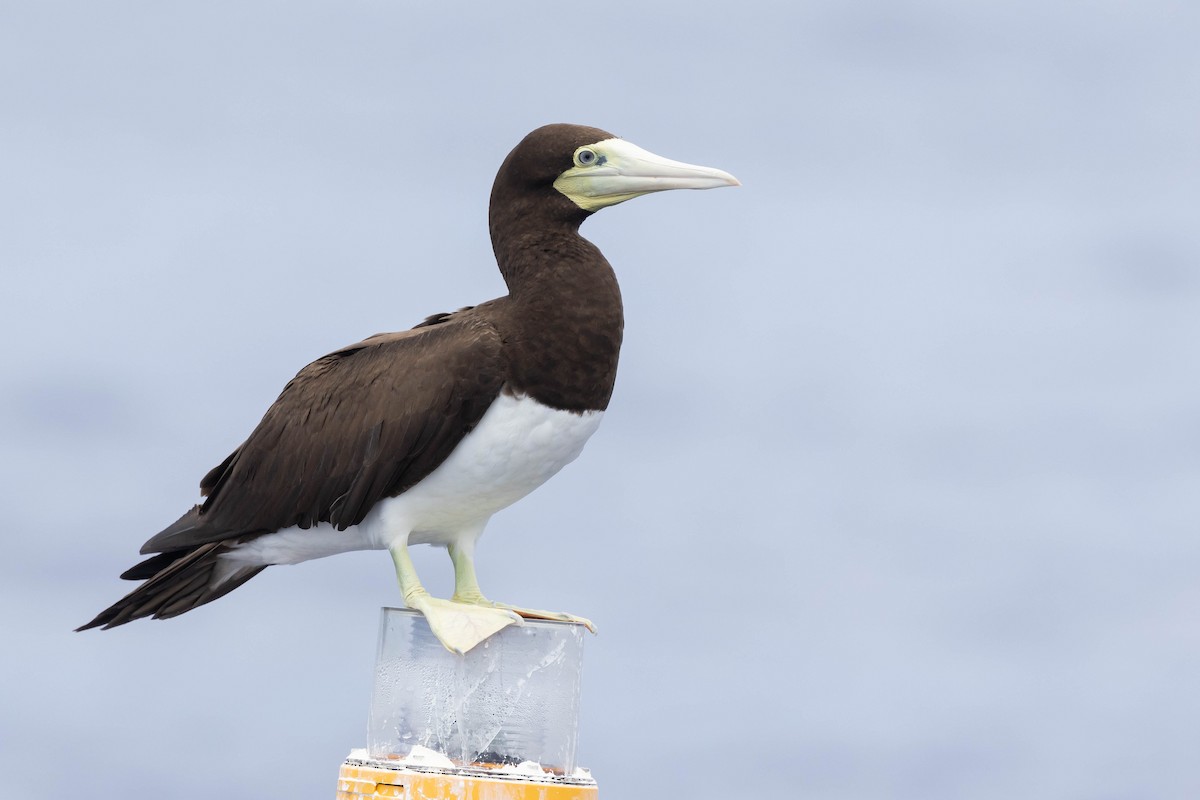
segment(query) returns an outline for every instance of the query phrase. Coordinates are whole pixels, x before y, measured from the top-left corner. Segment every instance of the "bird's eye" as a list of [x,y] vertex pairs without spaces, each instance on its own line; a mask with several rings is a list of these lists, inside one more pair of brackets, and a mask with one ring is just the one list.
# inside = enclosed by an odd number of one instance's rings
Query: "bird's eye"
[[576,163],[580,166],[590,166],[596,163],[598,159],[597,154],[592,150],[586,148],[582,148],[576,152]]

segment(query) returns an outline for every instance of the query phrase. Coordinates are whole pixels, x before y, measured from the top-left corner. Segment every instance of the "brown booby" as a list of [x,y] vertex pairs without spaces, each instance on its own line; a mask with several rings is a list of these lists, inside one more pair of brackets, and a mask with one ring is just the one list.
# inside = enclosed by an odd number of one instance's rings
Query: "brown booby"
[[[409,331],[377,335],[315,360],[290,381],[245,442],[200,481],[202,502],[142,545],[141,554],[154,554],[120,576],[145,582],[79,629],[110,628],[143,617],[172,618],[229,593],[269,565],[293,563],[355,550],[386,549],[391,552],[405,604],[422,612],[443,645],[459,654],[523,617],[591,623],[574,615],[521,608],[488,600],[480,590],[474,567],[474,546],[491,516],[531,492],[575,458],[599,425],[613,390],[623,329],[622,301],[614,271],[599,250],[577,232],[583,220],[598,210],[651,192],[739,185],[727,172],[664,159],[597,128],[555,123],[533,131],[511,151],[499,169],[490,197],[489,223],[494,255],[510,293],[479,305],[430,317]],[[431,597],[418,580],[407,546],[423,543],[447,546],[455,574],[455,592],[449,600]]]

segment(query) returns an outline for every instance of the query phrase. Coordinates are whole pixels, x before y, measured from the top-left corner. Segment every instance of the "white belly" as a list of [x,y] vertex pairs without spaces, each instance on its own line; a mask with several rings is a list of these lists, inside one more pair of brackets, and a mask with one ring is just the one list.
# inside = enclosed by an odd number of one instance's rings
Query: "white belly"
[[430,475],[399,496],[379,501],[360,524],[341,532],[325,522],[305,530],[294,527],[258,537],[224,556],[240,563],[263,564],[293,563],[354,550],[388,548],[393,542],[444,543],[478,536],[490,516],[530,493],[578,456],[585,444],[598,427],[604,412],[574,413],[552,409],[529,398],[501,395],[486,412],[478,425]]

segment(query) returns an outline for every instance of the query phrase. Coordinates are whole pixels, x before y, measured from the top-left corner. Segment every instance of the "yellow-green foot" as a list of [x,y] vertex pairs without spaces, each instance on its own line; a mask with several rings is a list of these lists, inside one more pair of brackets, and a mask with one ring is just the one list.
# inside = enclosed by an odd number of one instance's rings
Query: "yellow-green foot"
[[529,609],[496,602],[492,602],[492,607],[511,610],[524,618],[533,619],[561,621],[582,625],[595,635],[597,631],[595,625],[588,619],[563,612],[556,612],[534,609]]
[[530,619],[560,621],[582,625],[594,634],[596,630],[595,625],[588,619],[567,613],[525,608],[489,600],[481,595],[456,595],[452,598],[456,603],[469,604],[483,608],[499,609],[513,612],[524,618]]
[[474,568],[473,542],[454,542],[448,545],[448,551],[455,568],[455,590],[452,600],[458,603],[473,605],[482,608],[502,610],[519,615],[524,618],[567,622],[582,625],[594,634],[597,630],[590,620],[567,613],[524,608],[492,601],[486,598],[481,592]]
[[448,650],[457,654],[464,654],[486,639],[509,625],[522,623],[521,617],[512,610],[450,601],[425,595],[411,598],[408,605],[424,614],[434,634]]

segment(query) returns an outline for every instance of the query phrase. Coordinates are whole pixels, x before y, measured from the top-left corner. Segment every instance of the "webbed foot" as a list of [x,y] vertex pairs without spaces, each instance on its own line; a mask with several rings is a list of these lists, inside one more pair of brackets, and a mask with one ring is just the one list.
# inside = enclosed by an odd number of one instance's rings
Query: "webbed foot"
[[409,606],[423,614],[428,622],[433,633],[449,651],[463,655],[483,641],[509,625],[522,625],[522,619],[514,610],[471,604],[431,597],[426,595],[409,598]]

